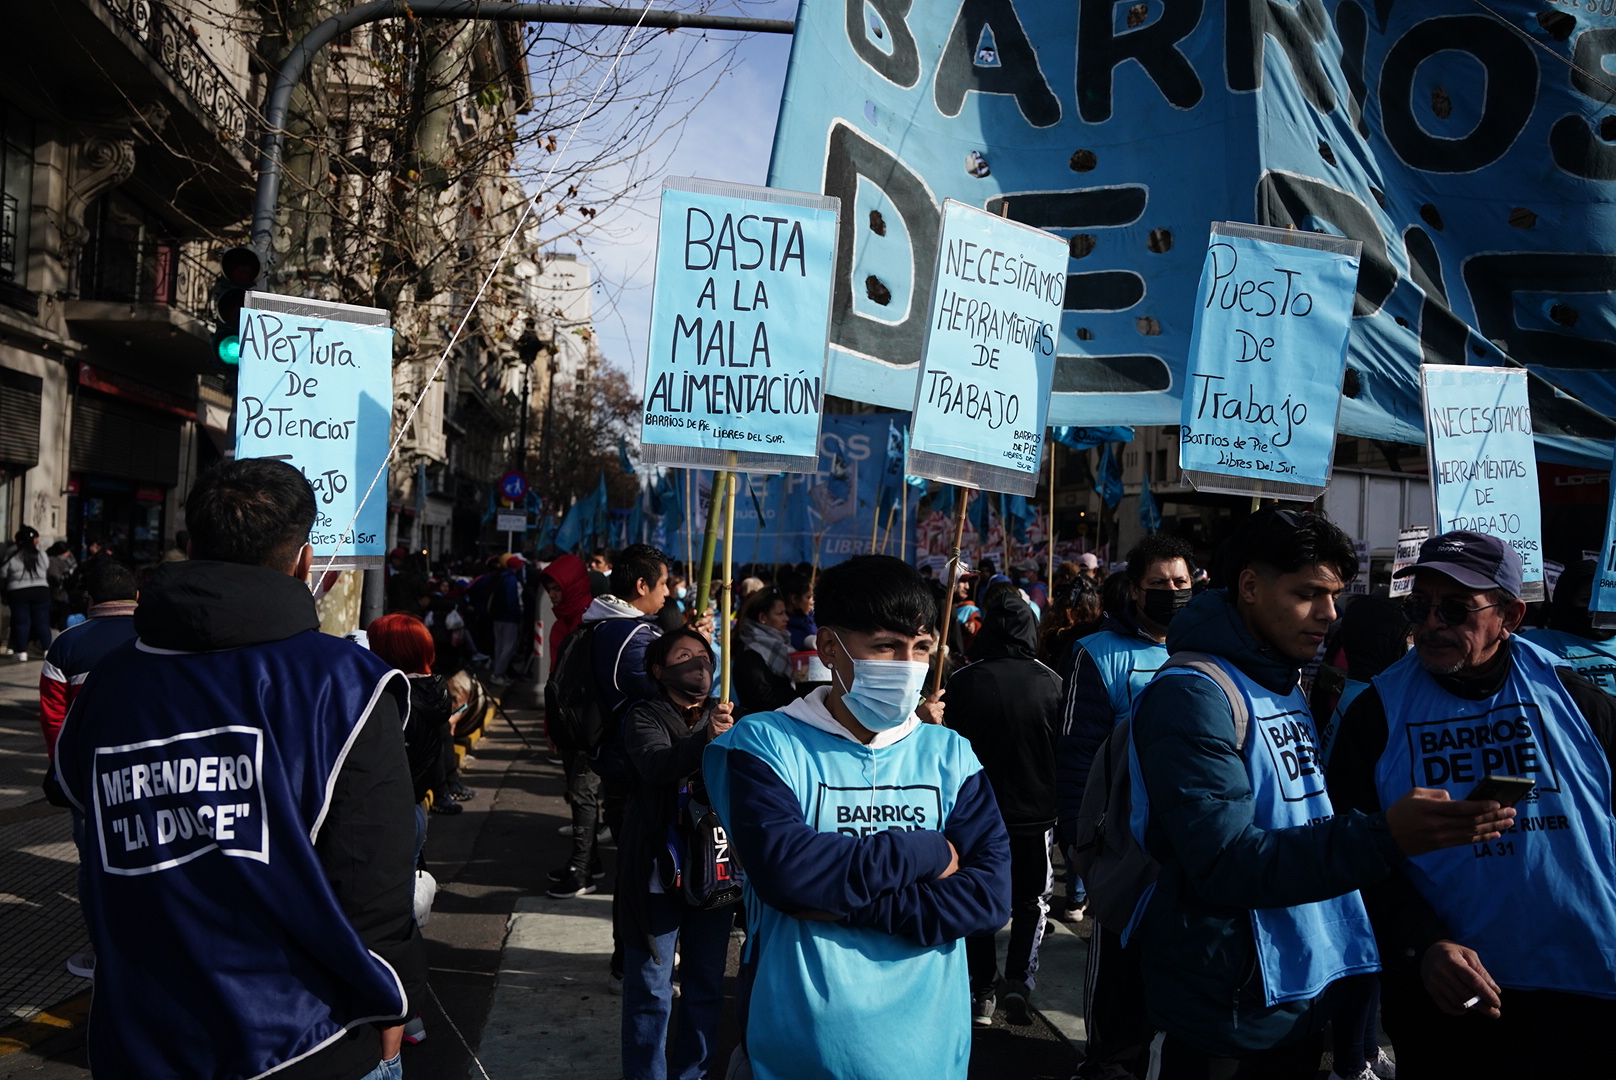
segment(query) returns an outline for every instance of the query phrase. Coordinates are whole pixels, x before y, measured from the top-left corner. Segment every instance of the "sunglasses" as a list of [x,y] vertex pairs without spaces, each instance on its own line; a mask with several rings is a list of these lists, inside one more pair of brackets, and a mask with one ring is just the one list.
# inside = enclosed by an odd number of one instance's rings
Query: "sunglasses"
[[1449,599],[1433,605],[1428,601],[1421,598],[1411,598],[1404,601],[1402,608],[1404,616],[1411,625],[1418,626],[1426,622],[1433,610],[1440,622],[1450,627],[1457,627],[1466,623],[1475,613],[1503,605],[1497,603],[1471,608],[1458,599]]

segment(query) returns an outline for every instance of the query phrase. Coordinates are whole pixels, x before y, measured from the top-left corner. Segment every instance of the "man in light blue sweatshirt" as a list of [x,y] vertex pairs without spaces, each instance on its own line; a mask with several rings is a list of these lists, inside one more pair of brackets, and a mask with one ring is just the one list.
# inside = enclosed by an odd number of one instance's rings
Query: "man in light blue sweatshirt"
[[937,620],[937,604],[921,575],[897,558],[864,555],[823,572],[816,591],[819,655],[832,673],[832,683],[776,712],[753,714],[710,745],[703,776],[746,872],[748,931],[742,978],[744,1047],[757,1080],[877,1080],[905,1076],[965,1080],[971,1041],[971,1003],[963,937],[995,932],[1007,922],[1010,902],[1009,841],[990,786],[967,742],[949,729],[918,717]]

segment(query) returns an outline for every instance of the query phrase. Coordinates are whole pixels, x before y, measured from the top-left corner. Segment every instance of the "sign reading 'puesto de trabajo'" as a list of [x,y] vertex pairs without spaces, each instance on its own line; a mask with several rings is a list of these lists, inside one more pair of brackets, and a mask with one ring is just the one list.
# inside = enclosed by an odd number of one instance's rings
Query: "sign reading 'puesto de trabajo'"
[[1024,496],[1035,492],[1055,360],[1055,343],[1066,286],[1068,244],[1062,238],[949,199],[944,205],[940,248],[914,409],[907,471],[915,475]]
[[[385,310],[255,292],[249,293],[239,323],[240,354],[236,414],[236,456],[284,459],[302,471],[317,495],[317,517],[310,535],[317,569],[379,566],[385,553],[386,463],[390,443],[392,403],[392,330]],[[376,479],[371,499],[364,497]]]
[[1188,480],[1200,490],[1312,500],[1328,485],[1362,243],[1324,234],[1216,221],[1213,225],[1199,289],[1181,412],[1180,463]]
[[670,179],[664,182],[641,437],[644,460],[679,465],[704,465],[760,471],[812,471],[816,469],[831,288],[837,238],[839,200],[816,195],[687,179]]

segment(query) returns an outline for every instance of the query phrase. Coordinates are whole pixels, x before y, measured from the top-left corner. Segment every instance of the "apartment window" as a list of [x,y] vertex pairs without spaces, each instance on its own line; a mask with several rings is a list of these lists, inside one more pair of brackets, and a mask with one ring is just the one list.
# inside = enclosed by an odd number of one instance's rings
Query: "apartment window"
[[26,278],[33,177],[34,133],[32,120],[7,103],[0,101],[0,281],[24,285]]

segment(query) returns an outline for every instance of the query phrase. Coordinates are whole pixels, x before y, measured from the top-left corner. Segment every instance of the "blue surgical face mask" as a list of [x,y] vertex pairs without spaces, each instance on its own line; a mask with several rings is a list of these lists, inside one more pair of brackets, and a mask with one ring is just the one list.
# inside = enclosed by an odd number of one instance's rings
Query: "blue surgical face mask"
[[685,599],[687,592],[686,586],[681,585],[676,588],[675,594],[678,599]]
[[[833,668],[834,677],[844,686],[842,699],[859,723],[872,732],[880,732],[893,729],[907,721],[922,698],[925,681],[929,672],[928,664],[917,661],[888,661],[850,658],[853,665],[852,685],[843,682],[841,673]],[[838,633],[836,639],[843,652],[848,652]]]

